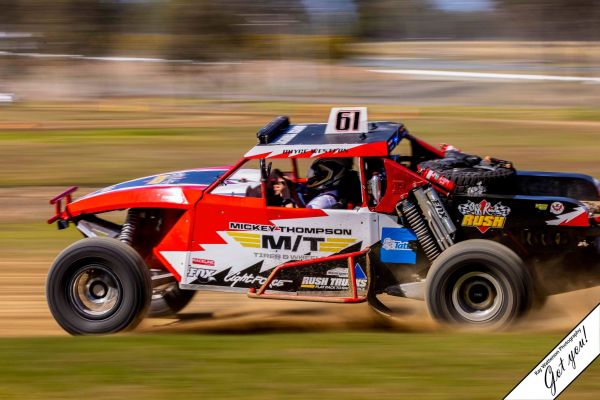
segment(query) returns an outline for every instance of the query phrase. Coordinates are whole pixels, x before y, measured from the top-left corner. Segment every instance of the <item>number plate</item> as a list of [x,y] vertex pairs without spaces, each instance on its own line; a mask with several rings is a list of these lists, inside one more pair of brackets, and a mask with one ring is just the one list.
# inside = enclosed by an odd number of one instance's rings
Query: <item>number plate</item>
[[353,133],[368,133],[368,128],[367,107],[357,107],[353,108],[349,107],[350,108],[332,108],[329,118],[325,133],[328,134]]

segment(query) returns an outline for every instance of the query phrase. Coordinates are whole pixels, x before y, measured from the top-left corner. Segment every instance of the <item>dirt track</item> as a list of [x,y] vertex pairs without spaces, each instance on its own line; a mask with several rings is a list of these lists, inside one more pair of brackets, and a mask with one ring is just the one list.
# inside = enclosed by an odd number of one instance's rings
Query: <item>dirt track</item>
[[[146,319],[136,332],[203,332],[242,333],[280,331],[373,330],[408,332],[426,332],[440,329],[429,317],[424,303],[407,299],[384,297],[384,302],[392,307],[398,316],[393,319],[385,318],[371,310],[367,304],[350,305],[250,299],[243,295],[200,292],[178,319]],[[45,276],[54,256],[61,248],[50,248],[43,255],[33,254],[25,250],[18,257],[2,254],[0,258],[0,337],[21,337],[66,335],[52,318],[47,308],[44,291]],[[520,330],[546,330],[565,331],[571,328],[600,301],[600,288],[593,288],[551,297],[543,309],[531,315],[514,329]],[[46,218],[50,211],[47,201],[51,194],[57,192],[56,188],[36,188],[32,189],[0,189],[0,198],[3,210],[0,216],[0,231],[10,229],[6,224],[12,221],[29,221],[38,223]]]
[[[197,295],[192,304],[185,309],[180,318],[168,319],[146,319],[136,332],[243,333],[289,331],[371,330],[407,332],[426,332],[440,329],[428,316],[425,304],[419,301],[387,297],[383,300],[390,303],[398,314],[394,319],[385,318],[372,311],[367,304],[349,305],[250,299],[243,295],[202,292]],[[51,260],[3,260],[0,264],[0,337],[52,336],[65,334],[53,320],[47,308],[44,293],[45,274]],[[514,329],[521,330],[547,330],[566,331],[572,327],[595,306],[600,298],[600,290],[596,288],[551,297],[543,309],[531,315]]]

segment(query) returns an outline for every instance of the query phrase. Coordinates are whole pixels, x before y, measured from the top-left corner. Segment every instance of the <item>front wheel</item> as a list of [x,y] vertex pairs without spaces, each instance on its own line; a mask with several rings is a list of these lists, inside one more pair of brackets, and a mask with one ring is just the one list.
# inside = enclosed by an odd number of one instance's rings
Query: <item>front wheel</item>
[[142,259],[136,251],[118,240],[107,238],[89,238],[78,241],[64,250],[55,260],[48,275],[46,286],[46,294],[50,310],[58,324],[69,333],[77,335],[113,333],[134,328],[144,316],[150,302],[152,291],[152,286],[149,272]]
[[532,279],[521,258],[504,245],[492,241],[476,239],[457,243],[442,253],[433,263],[427,276],[426,300],[429,311],[434,318],[445,323],[473,327],[497,329],[507,326],[531,308],[533,288]]

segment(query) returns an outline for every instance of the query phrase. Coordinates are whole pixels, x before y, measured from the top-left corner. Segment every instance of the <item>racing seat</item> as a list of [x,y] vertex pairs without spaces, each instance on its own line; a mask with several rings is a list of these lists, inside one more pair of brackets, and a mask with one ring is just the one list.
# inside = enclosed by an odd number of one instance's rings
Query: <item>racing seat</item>
[[359,173],[353,170],[349,170],[343,177],[338,190],[338,194],[339,198],[333,209],[352,209],[362,203],[362,194]]

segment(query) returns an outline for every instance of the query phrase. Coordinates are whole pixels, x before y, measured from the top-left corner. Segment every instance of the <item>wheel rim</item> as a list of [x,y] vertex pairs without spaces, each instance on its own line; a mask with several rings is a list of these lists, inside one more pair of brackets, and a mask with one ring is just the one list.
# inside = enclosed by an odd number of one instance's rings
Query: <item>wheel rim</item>
[[479,323],[488,321],[494,318],[500,311],[502,307],[504,299],[504,294],[502,288],[498,279],[488,273],[476,271],[468,273],[462,276],[457,280],[452,289],[452,303],[454,308],[462,318],[475,323]]
[[104,319],[115,313],[120,304],[122,296],[122,290],[121,285],[116,275],[106,267],[98,264],[91,264],[79,269],[72,279],[70,285],[70,295],[71,301],[78,313],[87,318],[96,319]]

